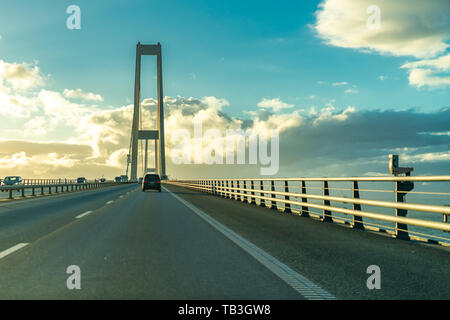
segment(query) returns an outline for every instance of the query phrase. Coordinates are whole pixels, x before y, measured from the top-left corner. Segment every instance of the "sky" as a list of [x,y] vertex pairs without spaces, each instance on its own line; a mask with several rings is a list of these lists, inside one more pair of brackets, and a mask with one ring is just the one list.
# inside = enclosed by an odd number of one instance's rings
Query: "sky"
[[[152,44],[161,43],[163,55],[167,164],[169,177],[234,177],[259,175],[261,165],[174,164],[170,155],[178,146],[172,134],[182,127],[192,134],[195,116],[202,116],[205,129],[214,128],[225,134],[227,129],[277,130],[279,134],[279,169],[274,176],[313,176],[386,175],[389,153],[400,154],[400,164],[414,167],[417,175],[449,174],[450,165],[450,36],[449,1],[389,0],[252,1],[0,1],[0,176],[16,174],[31,178],[48,177],[111,177],[125,173],[131,125],[136,43]],[[144,127],[151,128],[155,120],[156,76],[156,57],[143,57],[142,76],[142,100]],[[72,13],[65,12],[70,5],[79,6],[80,12],[80,29],[69,29],[66,24]],[[217,137],[205,140],[207,146],[218,142]]]

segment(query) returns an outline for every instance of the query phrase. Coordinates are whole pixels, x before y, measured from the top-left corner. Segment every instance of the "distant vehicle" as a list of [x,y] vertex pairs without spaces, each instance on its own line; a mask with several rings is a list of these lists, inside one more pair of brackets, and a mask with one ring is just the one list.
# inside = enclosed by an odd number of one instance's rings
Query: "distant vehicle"
[[140,177],[139,180],[139,184],[141,184],[143,180],[143,177]]
[[121,182],[128,182],[128,176],[126,175],[121,175],[120,178],[121,178]]
[[150,174],[146,174],[142,182],[142,191],[144,191],[148,189],[159,190],[157,191],[161,192],[161,180],[159,175],[157,174],[152,174],[148,173]]
[[21,185],[23,184],[22,179],[20,176],[8,176],[3,179],[2,185],[8,186],[13,185]]
[[100,183],[105,183],[106,181],[106,179],[105,178],[101,178],[100,181]]
[[121,182],[121,177],[115,177],[114,181],[117,183]]
[[77,183],[86,183],[87,182],[85,177],[78,177],[77,179]]

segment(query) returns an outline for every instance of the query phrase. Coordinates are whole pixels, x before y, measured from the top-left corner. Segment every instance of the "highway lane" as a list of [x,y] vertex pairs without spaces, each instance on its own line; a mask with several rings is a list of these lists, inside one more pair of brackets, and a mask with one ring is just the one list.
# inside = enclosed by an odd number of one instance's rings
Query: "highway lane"
[[104,206],[107,201],[131,190],[136,189],[136,185],[122,185],[69,193],[62,193],[49,196],[4,202],[0,203],[0,252],[12,246],[17,243],[26,242],[31,242],[64,225],[72,221],[74,217],[87,211],[95,209]]
[[[231,229],[304,276],[317,284],[340,299],[450,299],[450,248],[441,247],[418,242],[397,240],[382,234],[359,230],[354,230],[344,226],[331,223],[324,223],[316,220],[283,213],[277,211],[178,187],[166,185],[166,187],[216,220]],[[366,284],[368,277],[367,268],[371,265],[378,265],[381,271],[381,289],[369,290]]]
[[[135,186],[129,194],[117,187],[118,194],[109,194],[110,200],[95,209],[95,201],[91,202],[92,208],[83,201],[79,207],[71,209],[71,214],[65,212],[69,209],[61,207],[50,216],[64,215],[71,216],[72,220],[36,237],[20,239],[20,243],[30,243],[0,259],[0,299],[57,299],[61,298],[120,299],[303,299],[301,295],[281,279],[166,191],[160,192],[148,191],[144,193]],[[81,290],[69,290],[66,285],[67,277],[66,270],[69,265],[78,265],[81,271]],[[11,224],[7,228],[16,229],[20,223]],[[89,214],[76,218],[85,210],[90,210]],[[44,213],[34,223],[46,218]],[[102,203],[109,197],[102,197]]]
[[[45,214],[45,203],[52,198],[70,198],[76,194],[16,202],[25,218],[1,221],[2,213],[13,219],[14,211],[0,213],[0,269],[0,299],[28,298],[51,299],[68,298],[113,299],[302,299],[306,295],[301,295],[266,266],[257,261],[257,256],[250,254],[201,216],[198,209],[257,246],[289,267],[340,299],[450,299],[450,253],[448,249],[397,240],[376,234],[286,214],[172,186],[160,193],[152,191],[141,192],[137,185],[109,189],[95,197],[93,190],[91,201],[72,200],[73,207],[48,204],[52,209],[50,214]],[[369,290],[365,284],[369,275],[365,272],[369,265],[378,265],[381,269],[381,290]],[[66,269],[70,264],[81,267],[81,290],[68,290]],[[25,205],[36,208],[43,206],[34,221],[26,214]],[[6,243],[3,235],[23,227],[22,238],[16,233],[14,240]],[[7,248],[18,249],[2,257]],[[29,243],[21,248],[20,243]]]

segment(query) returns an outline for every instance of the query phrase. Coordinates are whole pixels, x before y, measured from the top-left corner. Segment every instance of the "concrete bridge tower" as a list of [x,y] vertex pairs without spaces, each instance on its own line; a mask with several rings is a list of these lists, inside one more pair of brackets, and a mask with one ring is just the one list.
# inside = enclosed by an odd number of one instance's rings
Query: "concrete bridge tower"
[[[155,152],[155,168],[162,179],[166,179],[165,165],[164,130],[163,86],[162,77],[162,67],[161,44],[153,45],[142,45],[139,41],[136,48],[136,62],[135,81],[134,104],[134,109],[132,126],[131,149],[131,181],[137,181],[138,147],[138,140],[146,140],[146,145],[148,144],[148,140],[155,140],[156,145]],[[157,110],[157,126],[156,130],[140,130],[139,126],[140,108],[140,85],[141,57],[143,55],[157,55],[157,99],[158,103]],[[148,152],[147,148],[145,148],[145,152]],[[146,154],[144,158],[148,158]]]

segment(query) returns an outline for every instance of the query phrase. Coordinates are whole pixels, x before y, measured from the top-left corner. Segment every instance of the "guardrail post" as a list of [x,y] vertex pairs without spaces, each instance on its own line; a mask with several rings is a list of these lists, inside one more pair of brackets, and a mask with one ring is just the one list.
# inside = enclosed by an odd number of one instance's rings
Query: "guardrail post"
[[21,196],[24,197],[25,197],[25,188],[22,188],[21,191]]
[[231,188],[230,199],[235,199],[235,195],[231,194],[234,193],[234,185],[233,180],[229,181],[231,182]]
[[41,195],[44,195],[44,188],[45,187],[41,186]]
[[9,191],[9,197],[7,198],[12,199],[13,199],[13,195],[12,194],[13,190],[11,188]]
[[35,196],[35,188],[32,188],[32,196]]
[[[284,212],[287,213],[292,213],[291,209],[291,205],[289,203],[285,203],[284,206]],[[286,179],[284,183],[285,185],[284,192],[287,193],[289,193],[289,189],[288,182]],[[290,199],[289,195],[285,195],[285,200],[287,200],[289,201]]]
[[[301,216],[304,217],[309,217],[309,210],[308,206],[302,206],[301,209]],[[302,194],[306,194],[306,184],[305,180],[302,180],[301,183],[301,192]],[[302,203],[307,203],[307,198],[303,197],[302,198]]]
[[[357,229],[364,229],[363,219],[361,216],[357,216],[353,215],[353,217],[352,228]],[[360,197],[359,192],[358,181],[353,181],[352,184],[353,198],[355,199],[359,199]],[[353,210],[361,211],[361,205],[359,204],[355,204],[354,202],[353,206]]]
[[243,194],[243,202],[245,203],[247,202],[248,204],[249,200],[248,202],[247,191],[246,192],[247,187],[246,180],[243,180],[243,189],[244,187]]
[[[277,210],[277,202],[275,201],[271,201],[271,206],[270,208],[272,209]],[[271,180],[271,191],[275,191],[274,180]],[[271,198],[276,199],[276,198],[275,194],[271,194]]]
[[230,181],[226,180],[226,192],[225,197],[228,198],[229,194],[229,182]]
[[236,180],[236,191],[237,195],[236,196],[236,200],[240,200],[239,201],[241,200],[240,191],[241,190],[237,190],[241,187],[240,186],[239,180]]
[[[447,214],[443,214],[443,221],[444,223],[448,223],[449,222],[448,219],[448,215]],[[450,231],[444,231],[446,232],[450,232]]]
[[[414,187],[414,182],[406,181],[396,181],[395,184],[395,202],[404,202],[405,198],[407,192],[411,191]],[[396,238],[406,240],[410,239],[408,232],[408,227],[406,224],[396,223],[395,222]],[[407,213],[407,210],[401,209],[395,209],[395,215],[399,217],[406,217]]]
[[[322,221],[325,222],[333,222],[331,215],[331,211],[325,210],[323,210],[323,216]],[[323,195],[325,196],[329,196],[329,192],[328,181],[324,180],[323,185]],[[323,205],[326,206],[330,206],[330,201],[328,200],[323,200]]]
[[[265,199],[261,199],[260,202],[260,206],[262,207],[266,207]],[[260,190],[263,191],[264,191],[264,184],[263,180],[260,180]],[[260,196],[263,197],[265,196],[264,192],[260,192]]]
[[[251,195],[253,195],[254,196],[255,194],[254,190],[253,192],[254,188],[254,180],[251,180]],[[250,204],[252,204],[256,205],[256,202],[254,197],[252,197],[250,197]]]
[[47,193],[52,194],[51,190],[51,186],[49,186],[49,192]]

